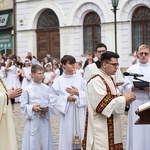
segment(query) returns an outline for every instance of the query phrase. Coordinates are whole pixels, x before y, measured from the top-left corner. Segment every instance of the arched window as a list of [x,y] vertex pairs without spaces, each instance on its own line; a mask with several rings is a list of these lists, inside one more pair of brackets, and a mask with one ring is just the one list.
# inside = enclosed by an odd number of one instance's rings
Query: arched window
[[40,16],[38,22],[37,29],[41,29],[54,28],[58,28],[59,26],[59,22],[57,17],[53,10],[49,9],[46,9]]
[[97,13],[93,12],[89,12],[85,17],[83,25],[84,46],[84,53],[87,54],[94,52],[95,48],[97,45],[97,44],[101,42],[101,28],[100,24],[101,22],[99,17]]
[[137,8],[134,13],[132,19],[132,52],[133,52],[142,44],[146,44],[150,46],[150,9],[144,6]]

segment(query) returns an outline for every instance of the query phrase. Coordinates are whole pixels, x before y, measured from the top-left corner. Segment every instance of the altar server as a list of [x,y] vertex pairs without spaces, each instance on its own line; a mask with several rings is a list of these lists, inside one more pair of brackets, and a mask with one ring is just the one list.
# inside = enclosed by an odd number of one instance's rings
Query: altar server
[[53,139],[50,122],[50,116],[55,113],[50,105],[49,94],[50,90],[49,86],[46,85],[42,83],[42,82],[44,75],[43,76],[44,71],[42,66],[36,64],[32,66],[31,70],[31,74],[33,79],[33,82],[24,90],[22,95],[21,98],[21,109],[23,113],[23,114],[26,118],[26,121],[24,129],[23,139],[22,146],[22,150],[54,150],[54,146]]
[[59,145],[59,150],[71,150],[75,147],[77,146],[73,141],[76,136],[79,141],[79,149],[81,149],[81,142],[83,137],[84,129],[85,116],[86,98],[85,88],[86,88],[85,80],[80,76],[78,76],[75,72],[75,65],[76,61],[74,57],[70,55],[64,55],[61,60],[61,63],[64,69],[64,71],[62,75],[57,78],[56,79],[53,84],[51,89],[50,96],[50,100],[52,105],[60,112],[60,116]]
[[[123,90],[124,92],[129,91],[133,91],[136,96],[136,101],[134,101],[131,105],[130,103],[130,107],[128,115],[127,137],[127,139],[126,150],[149,150],[150,148],[150,140],[149,142],[150,136],[150,125],[135,125],[135,123],[138,119],[139,118],[138,115],[135,114],[135,112],[138,108],[140,104],[141,105],[145,103],[150,101],[150,87],[147,87],[142,90],[138,88],[137,88],[133,85],[133,81],[137,81],[139,80],[135,80],[133,76],[126,76],[125,78],[125,82],[123,86]],[[137,77],[140,79],[150,82],[150,63],[149,59],[150,55],[150,49],[148,45],[142,44],[138,49],[137,55],[138,55],[139,62],[133,65],[127,69],[127,73],[128,72],[132,74],[141,74],[144,76],[142,77]]]

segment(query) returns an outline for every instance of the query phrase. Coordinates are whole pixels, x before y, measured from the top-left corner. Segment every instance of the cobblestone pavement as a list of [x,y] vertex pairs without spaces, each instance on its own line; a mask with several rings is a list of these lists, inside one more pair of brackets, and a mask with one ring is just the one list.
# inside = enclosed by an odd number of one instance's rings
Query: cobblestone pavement
[[[25,119],[21,112],[20,108],[20,104],[18,103],[17,102],[14,106],[14,119],[16,131],[17,140],[18,146],[18,150],[21,150],[22,140],[23,131],[25,120]],[[55,117],[54,115],[51,119],[51,122],[53,134],[55,147],[55,150],[58,150],[58,141],[59,125],[59,117],[57,114]],[[126,131],[127,119],[127,115],[123,115],[121,116],[122,126],[122,131],[124,146],[125,147]]]

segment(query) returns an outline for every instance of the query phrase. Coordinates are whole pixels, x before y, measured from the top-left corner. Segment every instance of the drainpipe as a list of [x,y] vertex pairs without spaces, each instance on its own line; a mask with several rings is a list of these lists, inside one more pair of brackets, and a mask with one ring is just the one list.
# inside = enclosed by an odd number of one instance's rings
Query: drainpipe
[[16,41],[16,0],[13,0],[13,34],[14,38],[13,36],[14,42],[13,40],[14,47],[13,45],[14,50],[14,54],[18,53],[17,52],[16,45],[17,44]]

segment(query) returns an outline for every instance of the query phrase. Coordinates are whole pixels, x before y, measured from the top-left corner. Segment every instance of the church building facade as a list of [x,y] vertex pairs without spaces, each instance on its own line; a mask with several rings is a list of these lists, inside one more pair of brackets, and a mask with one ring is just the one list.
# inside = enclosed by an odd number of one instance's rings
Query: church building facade
[[[59,60],[64,54],[69,54],[74,55],[78,62],[80,60],[85,61],[87,54],[94,52],[96,45],[101,42],[106,44],[109,50],[115,52],[115,43],[114,20],[114,14],[111,0],[15,0],[16,18],[16,48],[17,54],[23,58],[25,57],[28,51],[32,52],[34,56],[36,56],[39,61],[45,56],[49,53],[54,57]],[[131,63],[134,51],[138,48],[138,46],[144,43],[150,45],[150,0],[120,0],[117,9],[116,19],[117,35],[117,52],[120,56],[120,63],[121,67],[127,67],[131,65]]]

